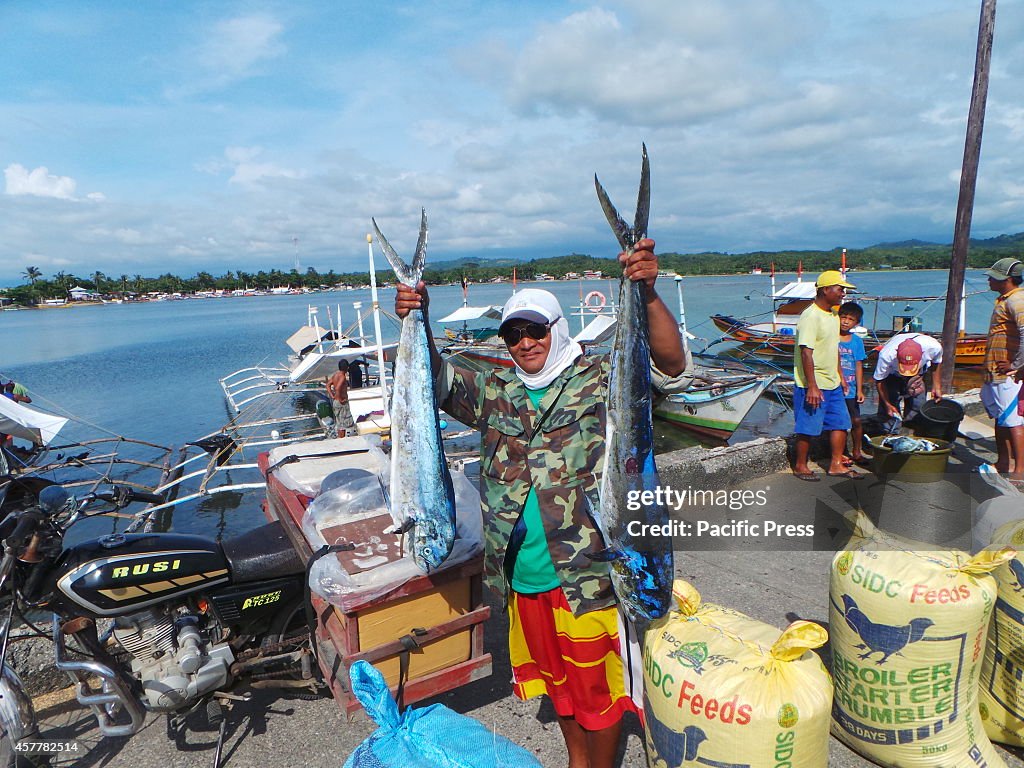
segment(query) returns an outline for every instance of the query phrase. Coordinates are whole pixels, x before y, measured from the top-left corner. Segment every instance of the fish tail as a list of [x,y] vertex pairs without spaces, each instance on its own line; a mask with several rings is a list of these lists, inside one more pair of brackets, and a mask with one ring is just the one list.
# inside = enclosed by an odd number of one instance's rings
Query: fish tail
[[411,266],[402,260],[381,232],[375,220],[371,218],[372,223],[382,250],[398,279],[403,284],[414,288],[422,278],[425,262],[427,238],[427,221],[425,209],[421,209],[421,222],[418,240]]

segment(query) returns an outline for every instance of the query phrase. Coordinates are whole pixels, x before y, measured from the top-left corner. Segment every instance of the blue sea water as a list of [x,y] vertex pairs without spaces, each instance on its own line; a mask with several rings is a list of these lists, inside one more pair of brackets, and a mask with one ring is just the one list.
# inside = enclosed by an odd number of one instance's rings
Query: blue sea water
[[[176,445],[216,431],[231,418],[217,380],[238,369],[259,364],[280,364],[289,354],[284,341],[306,321],[308,305],[318,306],[321,326],[340,313],[343,329],[356,325],[355,301],[370,307],[369,289],[316,294],[154,302],[9,312],[0,312],[0,377],[14,379],[29,388],[37,406],[74,417],[61,439],[95,436],[96,429],[165,445]],[[771,312],[769,276],[686,277],[682,282],[688,330],[699,338],[691,344],[697,350],[720,335],[707,319],[711,313],[721,312],[744,316]],[[849,278],[864,292],[875,295],[941,295],[948,275],[942,271],[852,273]],[[201,507],[197,513],[178,513],[173,528],[207,533],[243,530],[262,520],[258,507],[225,512],[233,501],[226,499]],[[736,437],[785,433],[791,429],[791,419],[781,405],[762,400]],[[970,331],[986,330],[993,297],[981,272],[968,273],[968,292],[982,292],[968,299],[967,326]],[[618,284],[610,281],[556,282],[530,284],[553,291],[568,308],[594,289],[613,296]],[[462,290],[456,285],[431,288],[431,319],[442,317],[462,304]],[[472,285],[469,303],[501,305],[511,294],[511,284]],[[901,314],[906,302],[888,302],[878,307],[877,326],[891,327],[891,314]],[[662,447],[693,444],[693,439],[660,424]],[[923,308],[924,329],[937,329],[942,324],[942,302]],[[676,283],[662,277],[658,289],[673,312],[678,312]],[[398,325],[385,319],[382,328],[385,340],[397,340]],[[392,310],[394,290],[381,289],[381,306]],[[576,316],[569,318],[573,332],[583,326]],[[365,320],[365,331],[372,334],[372,321]],[[778,276],[779,285],[794,276]],[[435,336],[443,333],[434,321]]]

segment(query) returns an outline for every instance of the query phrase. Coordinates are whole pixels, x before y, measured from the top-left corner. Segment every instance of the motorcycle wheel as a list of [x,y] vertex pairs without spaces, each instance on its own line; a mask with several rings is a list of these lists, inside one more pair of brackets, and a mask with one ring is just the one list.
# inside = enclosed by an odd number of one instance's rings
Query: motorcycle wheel
[[[281,643],[288,643],[271,653],[280,653],[308,648],[310,641],[310,634],[304,604],[300,605],[281,612],[272,622],[270,628],[261,644],[261,648],[266,649],[276,646]],[[294,679],[303,679],[302,669],[300,665],[294,664],[289,668],[290,676]],[[312,700],[322,698],[323,691],[310,695],[293,694],[300,698]],[[315,666],[315,659],[309,658],[307,663]],[[317,677],[315,669],[312,676]]]
[[309,643],[309,628],[306,618],[304,605],[301,605],[284,610],[274,618],[266,635],[261,644],[263,648],[290,640],[294,641],[297,648]]

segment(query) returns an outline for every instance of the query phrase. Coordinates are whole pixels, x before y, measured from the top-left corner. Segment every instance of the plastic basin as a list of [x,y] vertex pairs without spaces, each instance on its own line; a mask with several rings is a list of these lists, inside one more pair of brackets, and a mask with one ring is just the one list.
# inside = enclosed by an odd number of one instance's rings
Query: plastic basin
[[937,450],[929,452],[895,453],[889,448],[881,445],[886,436],[877,436],[870,438],[873,453],[871,469],[874,473],[882,477],[890,477],[908,482],[935,482],[944,476],[952,449],[952,445],[949,441],[935,438],[927,438],[940,446]]
[[964,410],[960,403],[954,400],[943,398],[937,401],[929,399],[921,406],[918,417],[914,420],[913,429],[915,436],[932,439],[936,438],[953,443],[957,437],[959,426],[964,417]]

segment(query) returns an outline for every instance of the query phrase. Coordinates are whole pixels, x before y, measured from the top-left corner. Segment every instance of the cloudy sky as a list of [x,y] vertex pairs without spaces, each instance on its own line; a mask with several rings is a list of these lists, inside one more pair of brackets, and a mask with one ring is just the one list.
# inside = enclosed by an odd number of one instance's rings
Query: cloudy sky
[[[625,213],[635,201],[642,141],[652,161],[652,232],[661,250],[742,252],[757,249],[857,247],[912,238],[951,242],[981,0],[604,0],[422,0],[416,3],[339,1],[139,3],[5,0],[0,6],[0,284],[16,284],[27,265],[53,272],[157,275],[279,268],[358,269],[365,263],[365,237],[372,215],[401,254],[412,249],[421,205],[430,217],[430,258],[612,254],[617,249],[592,192],[595,171]],[[973,233],[983,237],[1024,231],[1024,0],[1000,0]]]

